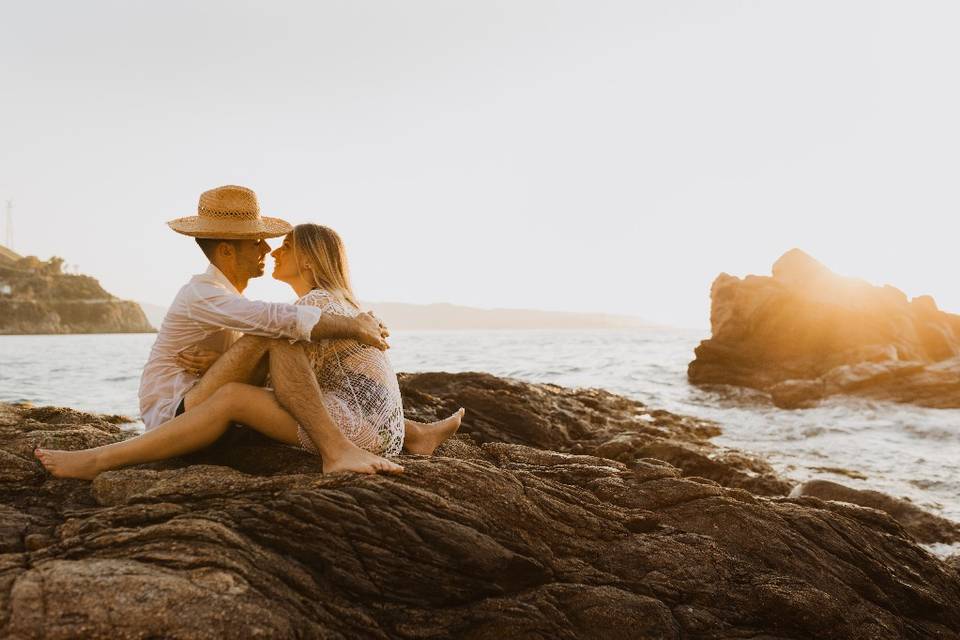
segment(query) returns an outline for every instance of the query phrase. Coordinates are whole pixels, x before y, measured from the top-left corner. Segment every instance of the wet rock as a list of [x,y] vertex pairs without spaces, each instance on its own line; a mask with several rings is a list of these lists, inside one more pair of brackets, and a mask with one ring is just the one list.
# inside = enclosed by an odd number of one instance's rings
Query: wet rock
[[800,409],[814,407],[827,393],[827,388],[824,380],[818,378],[811,380],[786,380],[771,386],[768,390],[775,406],[785,409]]
[[950,544],[960,542],[960,525],[949,520],[923,510],[907,500],[890,496],[874,490],[859,490],[827,480],[812,480],[796,486],[790,493],[790,497],[811,496],[823,499],[847,502],[884,511],[900,523],[914,538],[923,543],[941,542]]
[[[612,394],[519,383],[477,374],[404,376],[405,402],[411,413],[428,419],[463,404],[469,410],[463,431],[431,457],[402,456],[403,476],[321,475],[315,459],[301,451],[251,438],[168,463],[107,472],[91,483],[36,477],[1,481],[0,638],[132,638],[161,637],[286,638],[888,638],[893,639],[960,638],[960,577],[954,567],[928,554],[904,528],[882,510],[810,497],[764,496],[724,485],[716,466],[685,453],[679,457],[714,477],[693,474],[645,452],[671,457],[681,445],[715,463],[720,457],[703,446],[715,426],[652,410]],[[0,449],[29,463],[30,444],[93,445],[125,436],[108,422],[81,414],[40,428],[17,408],[0,406]],[[735,482],[756,463],[729,452]],[[637,440],[618,444],[619,461],[596,452],[625,434]]]
[[711,338],[700,343],[688,368],[688,377],[694,384],[729,384],[768,391],[775,405],[791,409],[811,407],[828,395],[851,394],[934,407],[960,407],[960,316],[942,312],[928,295],[909,300],[902,292],[890,286],[878,287],[857,279],[838,276],[803,252],[794,248],[775,263],[772,277],[751,276],[741,279],[721,273],[711,287]]
[[688,475],[696,475],[712,479],[725,486],[743,488],[762,495],[786,495],[794,484],[779,478],[766,461],[714,445],[708,440],[720,433],[719,427],[711,422],[647,407],[642,403],[599,389],[570,389],[548,384],[533,384],[500,378],[484,373],[427,373],[399,375],[408,415],[425,420],[434,420],[464,406],[470,417],[460,430],[480,442],[500,442],[520,444],[556,451],[594,455],[630,464],[641,458],[656,458],[669,463]]
[[859,471],[847,469],[839,467],[829,467],[822,466],[818,467],[811,467],[812,470],[827,473],[831,473],[845,476],[851,478],[865,480],[869,478],[865,474]]

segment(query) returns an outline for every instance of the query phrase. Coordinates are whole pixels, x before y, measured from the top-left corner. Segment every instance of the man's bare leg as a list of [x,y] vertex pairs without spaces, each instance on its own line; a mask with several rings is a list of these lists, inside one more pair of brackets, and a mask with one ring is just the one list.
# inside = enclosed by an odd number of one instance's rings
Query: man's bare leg
[[321,455],[324,473],[333,473],[346,471],[399,473],[403,471],[402,467],[382,457],[359,448],[342,434],[338,427],[334,424],[320,398],[321,393],[313,370],[302,347],[284,340],[276,340],[269,343],[269,367],[277,399],[280,403],[302,426]]
[[425,455],[432,455],[436,448],[458,430],[465,412],[465,408],[461,408],[456,412],[445,419],[431,423],[422,423],[408,419],[405,420],[404,450],[410,453]]
[[246,335],[238,340],[222,355],[214,363],[184,398],[184,410],[188,411],[208,399],[223,386],[232,382],[261,385],[265,376],[267,361],[266,355],[269,350],[271,340],[260,336]]
[[238,340],[214,363],[197,384],[186,394],[184,402],[185,411],[198,407],[221,387],[231,382],[253,383],[263,371],[264,357],[268,355],[271,376],[278,401],[298,422],[306,431],[321,455],[324,473],[334,473],[342,471],[401,473],[402,467],[380,456],[361,449],[346,438],[330,417],[320,398],[320,390],[309,362],[301,346],[282,339],[273,339],[247,335]]

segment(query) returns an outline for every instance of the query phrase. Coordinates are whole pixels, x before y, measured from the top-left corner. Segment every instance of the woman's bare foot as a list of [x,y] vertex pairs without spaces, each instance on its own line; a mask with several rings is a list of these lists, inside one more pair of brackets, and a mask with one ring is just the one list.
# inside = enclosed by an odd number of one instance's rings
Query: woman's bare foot
[[423,425],[409,425],[405,434],[404,448],[407,452],[422,455],[432,455],[436,448],[458,430],[465,412],[465,408],[461,408],[446,419]]
[[33,452],[46,469],[54,476],[60,478],[72,478],[90,480],[94,479],[102,470],[98,468],[97,460],[98,456],[91,450],[70,451],[62,450],[51,450],[38,448]]
[[326,457],[322,457],[323,474],[331,474],[351,471],[369,474],[381,473],[399,474],[405,471],[403,467],[387,459],[358,447],[351,443],[333,455],[328,453]]

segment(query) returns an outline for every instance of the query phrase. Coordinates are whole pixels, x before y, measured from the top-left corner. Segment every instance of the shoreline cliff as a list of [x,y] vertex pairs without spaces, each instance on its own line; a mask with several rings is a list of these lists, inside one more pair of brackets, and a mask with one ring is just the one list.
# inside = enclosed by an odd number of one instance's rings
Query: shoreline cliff
[[63,259],[55,257],[45,262],[32,256],[20,257],[10,251],[0,254],[0,335],[115,333],[155,333],[156,329],[150,324],[138,303],[118,299],[103,289],[97,280],[89,276],[62,272]]
[[883,500],[858,507],[859,491],[837,500],[816,497],[817,487],[794,487],[757,457],[712,445],[716,424],[655,409],[609,392],[526,383],[477,373],[401,374],[405,411],[415,419],[435,419],[462,405],[468,410],[461,431],[432,457],[400,456],[407,472],[400,476],[321,475],[317,458],[250,434],[182,459],[108,472],[91,482],[51,479],[31,457],[34,446],[80,448],[128,438],[115,416],[96,416],[62,408],[0,405],[0,560],[0,635],[6,637],[449,638],[819,638],[960,639],[960,562],[935,557],[918,544],[923,537],[957,537],[956,524],[884,509]]

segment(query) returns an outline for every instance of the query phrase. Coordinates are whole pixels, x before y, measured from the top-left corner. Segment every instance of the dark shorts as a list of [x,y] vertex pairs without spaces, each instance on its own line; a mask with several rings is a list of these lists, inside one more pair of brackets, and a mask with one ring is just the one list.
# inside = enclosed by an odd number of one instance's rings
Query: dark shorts
[[175,417],[179,416],[184,413],[185,409],[185,398],[182,398],[178,405],[176,410],[175,413]]

